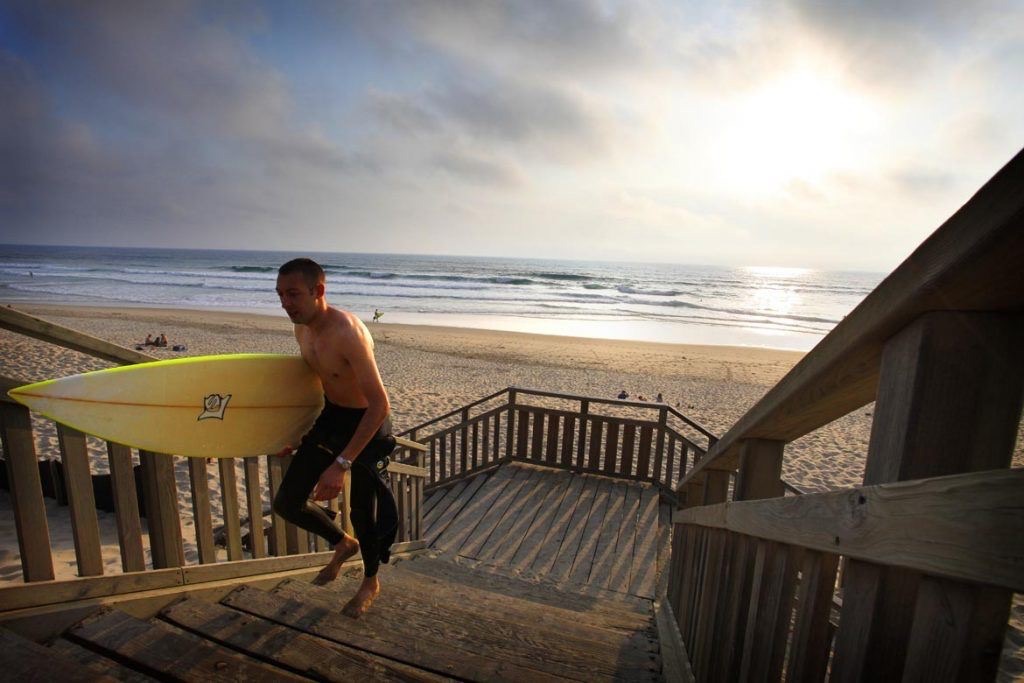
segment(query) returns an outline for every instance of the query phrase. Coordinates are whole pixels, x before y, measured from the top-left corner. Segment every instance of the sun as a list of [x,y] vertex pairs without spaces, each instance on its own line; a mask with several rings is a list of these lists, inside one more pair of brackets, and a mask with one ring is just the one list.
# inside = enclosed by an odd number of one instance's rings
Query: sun
[[735,188],[757,192],[776,192],[795,180],[813,184],[831,171],[847,167],[856,162],[863,152],[859,141],[874,119],[871,103],[865,97],[845,86],[840,79],[824,70],[803,67],[786,72],[734,97],[729,107],[719,151],[722,171]]

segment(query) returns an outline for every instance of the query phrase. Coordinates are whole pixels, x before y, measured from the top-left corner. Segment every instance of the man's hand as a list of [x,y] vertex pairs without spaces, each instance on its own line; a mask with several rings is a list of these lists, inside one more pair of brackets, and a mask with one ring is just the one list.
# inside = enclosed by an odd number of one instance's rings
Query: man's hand
[[337,462],[334,462],[322,473],[313,491],[312,497],[314,501],[319,501],[330,500],[338,496],[344,487],[346,472]]

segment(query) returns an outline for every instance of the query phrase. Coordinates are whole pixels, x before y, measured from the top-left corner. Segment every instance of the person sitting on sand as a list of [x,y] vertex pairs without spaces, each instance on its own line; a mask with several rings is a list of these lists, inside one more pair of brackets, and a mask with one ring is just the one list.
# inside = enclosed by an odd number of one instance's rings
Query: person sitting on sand
[[[367,610],[381,590],[377,573],[381,562],[387,563],[398,530],[398,509],[390,487],[387,465],[395,444],[389,416],[391,406],[374,357],[372,336],[356,315],[330,307],[325,299],[325,276],[322,268],[311,259],[295,259],[280,266],[276,290],[283,308],[295,326],[295,335],[303,358],[321,379],[325,396],[324,408],[312,427],[302,440],[274,499],[273,510],[288,521],[326,539],[335,550],[332,558],[313,581],[320,586],[337,578],[344,561],[361,551],[364,578],[354,597],[342,608],[345,615],[357,618]],[[351,472],[351,519],[356,538],[347,535],[322,507],[308,500],[320,501],[334,499],[342,489]],[[288,455],[294,450],[289,446],[277,455]]]
[[617,398],[621,400],[627,399],[629,398],[629,394],[627,393],[625,389],[622,389],[618,395]]
[[168,343],[167,339],[164,333],[161,333],[155,343],[156,346],[161,347],[167,347]]
[[143,344],[147,346],[151,346],[155,344],[151,334],[147,334],[146,338]]

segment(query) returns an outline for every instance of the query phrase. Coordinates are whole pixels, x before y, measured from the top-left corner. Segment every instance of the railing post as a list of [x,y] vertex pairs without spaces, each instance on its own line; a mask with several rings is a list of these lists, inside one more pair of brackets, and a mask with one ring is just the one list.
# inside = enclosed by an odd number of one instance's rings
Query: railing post
[[576,452],[576,466],[575,471],[582,471],[584,467],[585,444],[587,432],[587,426],[589,411],[589,401],[584,399],[580,401],[579,421],[578,432],[578,440]]
[[[670,482],[661,481],[660,472],[660,465],[663,461],[665,445],[665,439],[667,426],[668,406],[662,405],[659,409],[656,443],[654,457],[654,463],[656,463],[656,470],[652,479],[661,486],[670,487]],[[680,476],[685,476],[686,465],[685,460],[681,464],[681,469]]]
[[[461,440],[460,452],[461,468],[460,474],[467,472],[470,467],[469,465],[468,450],[469,441],[467,424],[469,420],[469,412],[468,408],[463,408],[460,414],[462,425],[460,432]],[[475,452],[474,457],[475,460]]]
[[54,575],[45,505],[43,498],[38,462],[36,457],[29,410],[22,406],[0,400],[0,430],[6,458],[6,467],[24,580],[28,582],[52,580]]
[[[1024,392],[1024,367],[1019,354],[1024,345],[1024,316],[935,312],[920,317],[888,341],[882,351],[878,391],[865,471],[865,485],[1008,467],[1011,462]],[[845,592],[859,597],[845,602],[837,635],[833,672],[840,672],[836,680],[951,679],[994,680],[1012,595],[1009,591],[931,578],[921,579],[918,573],[850,559],[845,574]]]
[[508,413],[508,419],[506,429],[505,458],[505,462],[511,462],[515,453],[514,442],[514,429],[516,400],[517,392],[515,388],[509,388]]
[[781,477],[781,470],[785,442],[765,439],[744,439],[740,445],[740,454],[733,499],[738,501],[770,498],[783,496],[785,492]]
[[153,564],[153,568],[164,568],[184,566],[184,558],[180,522],[177,505],[177,489],[174,476],[172,456],[140,450],[139,453],[144,483],[145,505]]

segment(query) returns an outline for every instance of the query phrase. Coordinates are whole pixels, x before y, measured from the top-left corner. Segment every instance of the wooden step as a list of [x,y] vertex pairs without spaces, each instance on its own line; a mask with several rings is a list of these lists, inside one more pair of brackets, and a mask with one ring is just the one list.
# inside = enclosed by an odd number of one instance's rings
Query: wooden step
[[[399,585],[396,580],[375,602],[368,616],[386,622],[417,623],[432,624],[444,634],[444,643],[456,650],[479,651],[524,667],[536,667],[540,661],[546,673],[572,679],[607,679],[618,677],[634,680],[651,680],[661,669],[656,643],[643,635],[624,633],[580,624],[572,619],[574,613],[529,603],[525,607],[510,597],[503,602],[504,611],[495,611],[462,594],[455,584],[445,584],[441,590],[425,590],[409,585]],[[337,610],[358,586],[359,580],[342,578],[339,588],[321,588],[302,581],[285,582],[274,589],[274,593]],[[395,577],[398,572],[391,572],[388,577]]]
[[396,681],[444,681],[443,677],[345,646],[235,610],[227,606],[195,599],[187,599],[168,607],[160,613],[160,618],[209,640],[239,651],[251,657],[266,660],[297,673],[319,679],[335,681],[354,680]]
[[[547,591],[547,602],[534,601],[511,594],[466,585],[455,578],[442,578],[403,569],[410,563],[402,563],[396,567],[382,568],[381,579],[385,596],[395,593],[421,595],[423,601],[458,611],[490,613],[506,617],[511,621],[521,620],[532,624],[539,616],[560,627],[566,622],[583,627],[589,637],[595,637],[588,632],[592,629],[608,629],[610,638],[620,638],[625,634],[641,634],[648,639],[653,639],[655,631],[650,615],[639,615],[627,610],[623,616],[587,609],[579,610],[584,602],[574,595]],[[359,582],[359,577],[342,576],[326,588],[334,592],[340,592],[346,601]]]
[[119,681],[131,683],[143,683],[158,680],[141,672],[129,668],[112,659],[111,659],[61,637],[48,644],[48,649],[56,655],[75,662],[99,674],[107,675]]
[[[629,613],[646,621],[650,620],[652,613],[652,601],[635,599],[620,595],[621,600],[598,600],[592,597],[578,595],[570,591],[560,590],[556,584],[543,583],[488,570],[486,565],[473,566],[469,563],[451,560],[445,557],[420,556],[410,560],[406,560],[396,565],[397,568],[443,579],[455,580],[460,584],[576,611],[583,613],[597,612],[614,615],[623,615]],[[634,618],[628,622],[631,628],[638,621]]]
[[448,643],[447,634],[434,623],[414,619],[382,620],[373,609],[360,619],[352,619],[341,615],[341,603],[333,610],[300,598],[266,592],[244,585],[223,598],[223,604],[310,634],[442,675],[469,680],[499,680],[554,681],[561,679],[536,668],[517,665],[476,649],[455,651]]
[[61,683],[84,681],[116,681],[116,678],[88,667],[84,667],[73,658],[64,655],[14,633],[8,629],[0,628],[0,669],[3,673],[2,679],[12,681],[61,681]]
[[117,610],[103,610],[81,622],[66,633],[68,639],[163,680],[194,681],[297,681],[309,679],[277,667],[254,660],[158,621],[144,621]]

